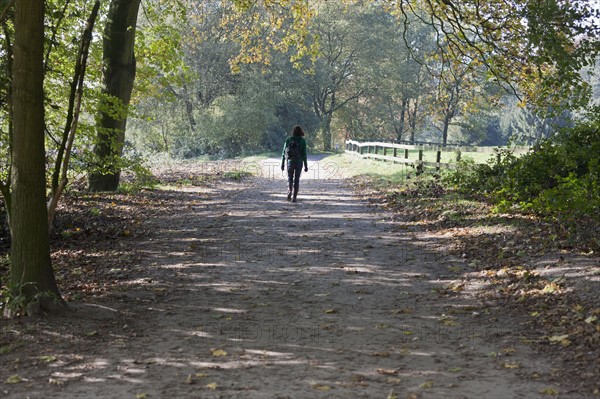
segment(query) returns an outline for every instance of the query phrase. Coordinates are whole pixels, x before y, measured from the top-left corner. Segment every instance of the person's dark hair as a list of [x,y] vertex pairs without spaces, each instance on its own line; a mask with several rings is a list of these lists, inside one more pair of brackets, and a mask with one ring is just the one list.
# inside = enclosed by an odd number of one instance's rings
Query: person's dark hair
[[293,136],[301,137],[305,135],[305,134],[301,126],[297,125],[293,128]]

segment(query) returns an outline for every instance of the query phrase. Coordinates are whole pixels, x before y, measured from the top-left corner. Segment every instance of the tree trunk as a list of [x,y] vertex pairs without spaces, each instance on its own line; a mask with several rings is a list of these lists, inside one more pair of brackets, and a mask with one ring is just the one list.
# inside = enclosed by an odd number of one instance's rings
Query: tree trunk
[[444,118],[443,124],[442,137],[442,142],[444,146],[447,144],[448,132],[449,125],[452,118],[448,113]]
[[417,114],[419,102],[417,98],[414,101],[412,112],[410,112],[410,106],[409,108],[410,124],[409,122],[410,128],[410,143],[413,144],[415,143],[416,130],[417,118]]
[[321,132],[323,141],[323,151],[331,151],[332,136],[331,135],[331,129],[332,113],[327,113],[323,115]]
[[11,245],[11,283],[30,299],[39,293],[48,292],[60,297],[51,265],[46,200],[44,129],[43,57],[44,43],[44,1],[36,0],[18,0],[15,6],[15,35],[13,89],[14,123],[14,133],[12,151],[12,203],[10,217]]
[[[122,154],[124,143],[127,118],[127,109],[129,105],[136,71],[136,64],[134,52],[135,36],[138,12],[141,0],[112,0],[104,33],[103,46],[103,94],[99,107],[97,119],[97,140],[94,150],[98,163],[91,172],[89,178],[89,189],[94,192],[103,191],[114,191],[118,188],[120,177],[120,169],[119,160]],[[115,103],[119,109],[115,110]]]
[[406,114],[407,109],[408,101],[404,96],[402,100],[400,119],[399,124],[399,126],[396,133],[397,133],[397,140],[402,140],[403,133],[404,133]]
[[[13,46],[10,31],[5,21],[1,22],[4,35],[4,39],[6,48],[6,70],[5,72],[7,77],[6,82],[6,103],[8,118],[8,153],[10,157],[12,153],[13,131],[13,97],[12,93],[13,89],[12,79],[13,75]],[[8,217],[10,213],[11,206],[10,179],[11,172],[10,167],[10,158],[6,161],[9,165],[6,181],[0,180],[0,190],[3,196]]]

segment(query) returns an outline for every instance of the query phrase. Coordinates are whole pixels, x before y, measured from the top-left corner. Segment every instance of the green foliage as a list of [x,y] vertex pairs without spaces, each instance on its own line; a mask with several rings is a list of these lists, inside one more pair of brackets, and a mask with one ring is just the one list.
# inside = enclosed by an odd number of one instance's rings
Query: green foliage
[[600,209],[600,126],[597,116],[595,121],[581,122],[571,128],[564,128],[552,138],[541,143],[521,158],[517,158],[507,153],[501,154],[501,161],[489,163],[485,165],[477,165],[469,161],[460,161],[456,169],[444,175],[444,182],[466,194],[485,194],[495,203],[497,211],[504,211],[514,208],[532,212],[555,219],[566,225],[572,225],[585,218],[598,218]]
[[40,302],[51,301],[57,302],[58,299],[54,293],[48,292],[38,292],[33,295],[27,292],[31,288],[35,285],[34,283],[14,284],[9,283],[7,284],[0,284],[0,308],[5,316],[11,317],[27,315],[35,312],[34,309],[38,306]]

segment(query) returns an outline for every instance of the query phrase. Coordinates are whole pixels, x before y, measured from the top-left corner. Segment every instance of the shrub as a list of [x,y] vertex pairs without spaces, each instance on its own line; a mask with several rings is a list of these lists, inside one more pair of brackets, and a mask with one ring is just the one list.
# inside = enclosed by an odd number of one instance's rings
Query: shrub
[[470,161],[461,161],[455,170],[443,176],[445,183],[464,193],[471,194],[485,194],[497,205],[497,209],[504,210],[517,206],[521,209],[557,219],[563,223],[571,224],[583,218],[598,218],[600,207],[600,122],[596,120],[564,129],[551,138],[537,145],[527,154],[518,159],[507,153],[501,154],[501,161],[478,166]]

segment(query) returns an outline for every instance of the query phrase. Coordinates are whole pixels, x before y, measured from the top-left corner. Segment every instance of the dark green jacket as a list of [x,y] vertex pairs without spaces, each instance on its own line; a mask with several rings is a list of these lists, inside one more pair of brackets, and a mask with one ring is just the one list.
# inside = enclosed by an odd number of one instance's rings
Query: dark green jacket
[[283,149],[282,154],[282,165],[285,161],[286,151],[286,149],[291,140],[296,140],[300,146],[301,155],[301,159],[306,166],[307,164],[307,145],[306,140],[302,137],[295,136],[291,136],[286,139]]

